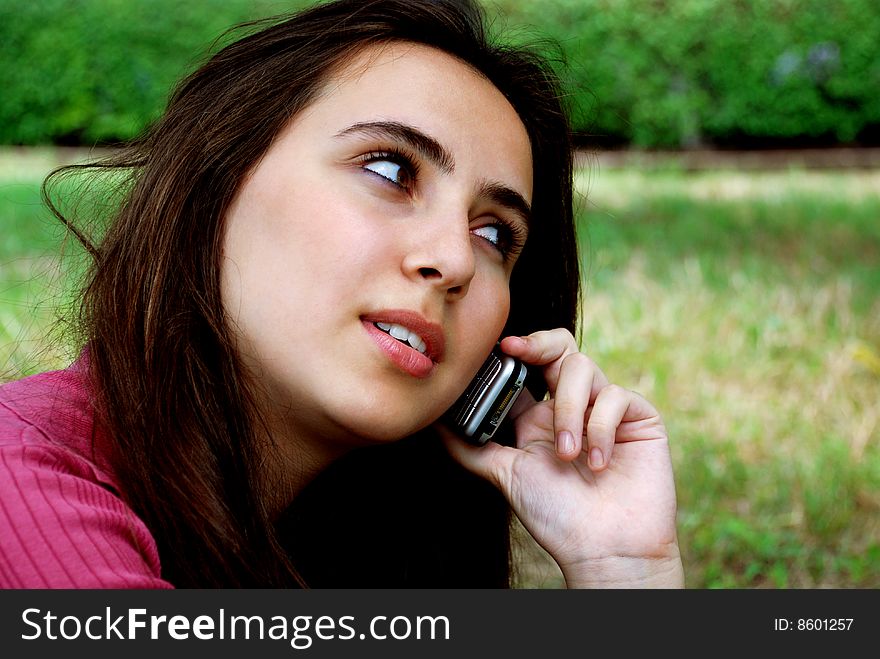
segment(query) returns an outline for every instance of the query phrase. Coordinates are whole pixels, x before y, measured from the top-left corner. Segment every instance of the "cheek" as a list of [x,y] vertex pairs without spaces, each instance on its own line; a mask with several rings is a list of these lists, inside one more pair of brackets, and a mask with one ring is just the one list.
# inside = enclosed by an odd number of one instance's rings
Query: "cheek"
[[387,244],[359,209],[342,197],[330,195],[317,186],[300,186],[295,190],[287,189],[287,193],[282,195],[267,193],[254,197],[230,225],[226,253],[234,257],[244,279],[254,285],[258,282],[277,294],[285,291],[289,295],[291,286],[308,288],[302,293],[332,294],[333,285],[343,281],[351,282],[364,276],[365,262],[376,259]]
[[493,343],[499,338],[508,317],[510,305],[510,295],[508,279],[502,274],[492,272],[473,281],[468,297],[469,301],[465,323],[469,317],[480,334],[485,340]]

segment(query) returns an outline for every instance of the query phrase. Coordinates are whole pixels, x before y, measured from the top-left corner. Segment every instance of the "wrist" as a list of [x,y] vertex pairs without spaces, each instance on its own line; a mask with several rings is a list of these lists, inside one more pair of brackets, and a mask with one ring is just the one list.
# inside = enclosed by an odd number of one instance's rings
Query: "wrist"
[[661,557],[647,557],[613,556],[584,560],[561,567],[567,588],[573,589],[588,588],[594,589],[603,588],[626,588],[645,589],[684,588],[684,572],[677,546],[673,554]]

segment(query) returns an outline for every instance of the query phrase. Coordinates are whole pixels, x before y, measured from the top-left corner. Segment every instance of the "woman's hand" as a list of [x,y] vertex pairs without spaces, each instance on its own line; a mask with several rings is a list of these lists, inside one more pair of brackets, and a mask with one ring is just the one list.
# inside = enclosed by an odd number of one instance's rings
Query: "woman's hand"
[[539,403],[525,390],[510,413],[515,425],[516,447],[506,447],[492,442],[478,449],[439,426],[450,453],[465,467],[491,481],[503,492],[526,529],[558,563],[569,587],[683,587],[683,573],[675,529],[676,499],[666,429],[656,409],[640,395],[609,383],[602,371],[580,351],[573,336],[564,329],[538,332],[526,337],[506,337],[500,345],[503,351],[531,365],[542,365],[550,396]]

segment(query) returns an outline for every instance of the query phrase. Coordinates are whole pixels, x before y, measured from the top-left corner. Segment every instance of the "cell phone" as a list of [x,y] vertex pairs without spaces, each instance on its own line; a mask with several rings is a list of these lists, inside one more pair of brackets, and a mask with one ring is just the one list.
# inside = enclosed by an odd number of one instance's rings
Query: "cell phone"
[[493,350],[461,396],[443,417],[446,424],[470,443],[481,446],[491,439],[520,394],[524,386],[526,371],[524,364],[517,359],[502,352],[497,344]]

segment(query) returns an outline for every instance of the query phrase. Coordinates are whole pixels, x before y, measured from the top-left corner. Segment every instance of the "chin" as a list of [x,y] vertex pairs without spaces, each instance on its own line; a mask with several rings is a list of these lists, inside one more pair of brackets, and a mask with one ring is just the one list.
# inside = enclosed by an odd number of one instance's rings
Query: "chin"
[[371,386],[364,388],[346,387],[338,391],[338,396],[331,400],[324,399],[326,418],[336,424],[342,432],[371,443],[385,443],[397,441],[423,430],[437,420],[452,403],[444,404],[445,395],[441,396],[436,386],[420,391],[392,386],[382,386],[382,380],[371,380]]
[[403,413],[396,415],[387,410],[383,410],[382,415],[366,414],[360,415],[349,413],[346,418],[342,429],[352,437],[356,437],[369,444],[389,443],[401,440],[422,430],[431,425],[440,414],[426,418],[423,414],[416,417]]
[[395,423],[382,426],[372,426],[362,432],[354,432],[360,437],[370,443],[390,443],[401,440],[422,430],[431,425],[430,421],[419,424],[410,424],[404,425]]

